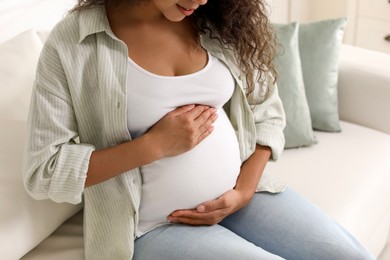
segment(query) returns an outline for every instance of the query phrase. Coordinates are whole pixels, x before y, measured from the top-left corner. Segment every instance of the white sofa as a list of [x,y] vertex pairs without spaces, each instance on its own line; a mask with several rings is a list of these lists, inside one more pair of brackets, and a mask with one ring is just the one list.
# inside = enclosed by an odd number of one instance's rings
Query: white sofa
[[[324,210],[360,240],[380,260],[390,260],[390,73],[390,55],[384,54],[344,45],[340,61],[339,86],[339,105],[342,133],[315,132],[319,143],[310,147],[286,150],[278,162],[270,162],[266,169]],[[20,44],[14,54],[19,60],[17,79],[12,77],[0,83],[0,253],[2,259],[59,259],[83,259],[83,234],[81,205],[56,204],[49,201],[35,201],[28,196],[23,188],[21,168],[23,149],[26,137],[26,116],[33,77],[33,66],[37,59],[36,54],[41,45],[39,36],[33,30],[23,34],[24,44]],[[26,24],[12,30],[12,19],[6,20],[0,19],[0,29],[7,27],[9,38],[25,29],[36,25]],[[12,68],[13,64],[2,64],[1,69],[5,70]],[[7,39],[3,34],[0,40],[0,55],[3,41]],[[7,76],[8,72],[0,71],[0,79]],[[44,1],[54,7],[50,0],[36,1],[42,5]],[[4,57],[0,56],[0,63],[4,61]],[[15,13],[14,9],[9,12]]]
[[338,90],[339,94],[339,109],[342,133],[335,133],[315,132],[319,141],[318,145],[297,149],[285,150],[279,162],[268,164],[267,170],[272,172],[325,211],[353,234],[380,260],[390,260],[390,254],[390,55],[359,48],[343,44],[341,53]]

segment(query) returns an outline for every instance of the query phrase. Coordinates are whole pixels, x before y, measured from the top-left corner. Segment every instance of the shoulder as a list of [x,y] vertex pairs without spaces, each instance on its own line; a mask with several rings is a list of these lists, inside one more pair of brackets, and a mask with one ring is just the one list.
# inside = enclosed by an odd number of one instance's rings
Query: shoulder
[[240,73],[240,68],[238,63],[237,54],[232,47],[227,45],[223,43],[219,36],[215,33],[211,34],[207,33],[200,36],[200,41],[203,48],[204,48],[214,56],[221,60],[231,69],[233,69],[233,72],[237,74],[238,76]]
[[[96,37],[88,37],[103,32],[107,34],[113,35],[106,15],[105,8],[102,4],[97,6],[83,9],[75,11],[69,14],[58,23],[53,29],[51,34],[48,39],[48,41],[56,45],[62,46],[65,48],[81,46],[93,47],[94,39]],[[85,42],[86,39],[90,39],[88,40]]]
[[68,14],[59,22],[54,26],[49,35],[47,39],[46,44],[53,46],[55,46],[62,43],[77,43],[78,41],[80,28],[79,27],[79,14],[78,12],[75,12]]

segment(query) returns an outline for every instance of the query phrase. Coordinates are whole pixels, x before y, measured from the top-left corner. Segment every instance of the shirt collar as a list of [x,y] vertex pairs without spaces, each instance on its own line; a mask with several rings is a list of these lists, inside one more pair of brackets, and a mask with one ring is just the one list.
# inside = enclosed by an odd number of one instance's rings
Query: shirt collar
[[[222,44],[218,39],[210,37],[210,36],[209,32],[205,34],[200,36],[200,45],[214,56],[226,64],[235,79],[239,82],[242,80],[241,70],[240,70],[236,60],[234,53],[235,52],[227,47],[224,47]],[[241,84],[240,85],[242,88]]]
[[83,10],[79,12],[79,43],[81,43],[87,36],[101,32],[106,32],[110,36],[115,39],[117,38],[112,31],[107,17],[104,5],[101,5]]

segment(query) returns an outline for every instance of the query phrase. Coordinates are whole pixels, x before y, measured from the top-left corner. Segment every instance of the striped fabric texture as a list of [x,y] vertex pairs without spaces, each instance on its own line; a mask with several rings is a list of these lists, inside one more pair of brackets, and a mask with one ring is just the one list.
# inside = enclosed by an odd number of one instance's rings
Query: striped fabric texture
[[[50,199],[56,202],[80,203],[84,200],[84,234],[86,259],[131,259],[133,254],[135,233],[137,226],[142,182],[139,169],[131,170],[100,184],[84,188],[91,153],[96,150],[114,146],[131,140],[126,121],[126,95],[132,93],[126,93],[127,53],[127,46],[115,36],[111,30],[103,6],[68,14],[51,32],[42,51],[37,71],[31,103],[28,125],[28,141],[24,165],[24,177],[26,189],[31,196],[37,199]],[[226,64],[236,81],[235,90],[231,99],[225,108],[235,130],[240,146],[241,160],[244,161],[254,152],[256,144],[272,147],[272,159],[277,159],[283,150],[284,144],[283,128],[285,124],[284,111],[275,86],[270,79],[264,85],[257,84],[254,92],[247,98],[244,91],[247,82],[238,67],[233,53],[218,42],[206,36],[201,37],[201,44],[206,50]],[[279,192],[285,188],[265,172],[258,186],[258,191]]]

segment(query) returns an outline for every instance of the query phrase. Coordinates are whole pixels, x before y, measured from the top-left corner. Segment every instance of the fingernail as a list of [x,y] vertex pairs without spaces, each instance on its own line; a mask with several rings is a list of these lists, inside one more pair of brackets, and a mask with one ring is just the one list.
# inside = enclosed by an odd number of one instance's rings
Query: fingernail
[[201,205],[197,207],[197,211],[200,212],[204,212],[205,211],[205,207],[202,205]]
[[177,219],[170,217],[169,216],[168,221],[172,223],[176,223],[177,221]]

